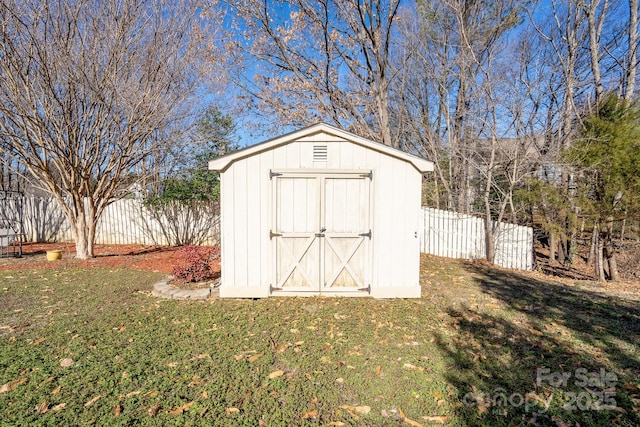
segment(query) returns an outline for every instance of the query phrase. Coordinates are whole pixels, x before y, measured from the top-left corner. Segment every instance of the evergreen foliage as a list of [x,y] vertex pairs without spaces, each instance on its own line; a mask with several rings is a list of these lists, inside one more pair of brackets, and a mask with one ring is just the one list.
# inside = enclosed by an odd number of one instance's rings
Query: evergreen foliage
[[578,190],[578,201],[583,213],[590,216],[596,221],[612,217],[615,221],[640,210],[640,111],[637,106],[620,99],[614,94],[609,94],[603,101],[584,121],[582,136],[566,154],[567,158],[579,169]]

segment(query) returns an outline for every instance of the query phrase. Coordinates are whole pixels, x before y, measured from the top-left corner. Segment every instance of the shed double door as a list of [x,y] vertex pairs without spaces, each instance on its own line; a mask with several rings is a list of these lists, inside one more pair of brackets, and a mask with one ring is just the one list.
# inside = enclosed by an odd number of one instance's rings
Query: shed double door
[[370,187],[372,175],[368,170],[350,173],[314,173],[292,172],[272,173],[273,187],[273,206],[272,227],[270,234],[274,256],[275,271],[272,287],[273,291],[302,292],[350,292],[368,289],[370,280],[370,265],[369,256],[371,235],[370,222]]

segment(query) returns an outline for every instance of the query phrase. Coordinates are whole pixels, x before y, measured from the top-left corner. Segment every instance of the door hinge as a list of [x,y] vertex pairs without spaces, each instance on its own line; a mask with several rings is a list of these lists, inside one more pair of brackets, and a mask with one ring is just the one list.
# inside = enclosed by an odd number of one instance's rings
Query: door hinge
[[280,173],[274,172],[270,170],[269,175],[270,179],[274,178],[272,177],[282,176],[282,173]]
[[367,287],[363,288],[359,288],[358,291],[365,291],[370,293],[371,289],[371,287],[369,284]]
[[274,237],[280,237],[283,235],[280,233],[275,233],[271,230],[270,229],[269,236],[271,240]]
[[372,180],[372,171],[370,171],[370,172],[358,175],[361,177],[366,178],[370,178],[368,179]]
[[360,233],[359,236],[364,237],[368,237],[370,240],[372,236],[372,233],[370,229],[367,233]]
[[283,289],[281,288],[277,288],[272,286],[274,285],[270,285],[271,292],[276,291],[280,291]]

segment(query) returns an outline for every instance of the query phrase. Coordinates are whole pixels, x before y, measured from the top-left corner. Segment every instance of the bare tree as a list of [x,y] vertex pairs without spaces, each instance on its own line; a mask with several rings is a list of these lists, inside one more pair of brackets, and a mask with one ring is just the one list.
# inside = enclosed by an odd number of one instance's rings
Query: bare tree
[[470,159],[476,151],[479,138],[477,116],[484,108],[479,101],[483,76],[482,71],[493,51],[507,32],[518,24],[520,8],[519,2],[506,0],[494,2],[457,0],[435,1],[425,0],[417,3],[418,22],[414,24],[403,22],[400,28],[409,58],[404,62],[398,61],[399,78],[394,82],[395,95],[393,111],[402,116],[393,122],[409,121],[404,126],[409,141],[420,141],[421,151],[436,162],[436,179],[439,187],[443,190],[447,208],[467,213],[472,211],[475,199],[483,190],[478,191],[476,169]]
[[626,101],[630,101],[634,95],[638,63],[637,62],[638,36],[638,0],[629,0],[629,11],[628,34],[627,57],[624,78],[625,87],[624,98]]
[[[227,55],[226,70],[231,72],[233,81],[249,96],[247,104],[253,112],[269,116],[272,124],[274,117],[280,127],[307,124],[311,121],[324,120],[392,146],[397,146],[397,137],[393,134],[389,121],[389,84],[393,77],[388,63],[393,42],[393,30],[397,17],[400,0],[319,0],[297,0],[288,2],[256,0],[228,0],[220,2],[226,4],[228,13],[220,16],[221,26],[228,33],[227,42],[220,47]],[[251,71],[249,76],[246,72],[248,67]]]
[[92,257],[97,222],[107,205],[127,194],[128,188],[139,178],[144,159],[168,145],[167,131],[186,117],[185,103],[195,87],[198,70],[193,66],[192,55],[199,41],[200,33],[195,25],[197,9],[187,1],[155,0],[72,0],[68,1],[38,0],[0,0],[0,153],[24,166],[38,185],[57,200],[71,224],[78,258]]

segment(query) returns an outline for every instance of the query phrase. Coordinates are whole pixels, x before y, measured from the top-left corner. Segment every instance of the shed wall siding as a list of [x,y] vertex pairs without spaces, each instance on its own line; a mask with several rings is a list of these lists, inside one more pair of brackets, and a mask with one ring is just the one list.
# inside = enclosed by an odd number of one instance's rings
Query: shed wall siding
[[[270,170],[285,169],[350,169],[373,170],[373,190],[371,200],[372,224],[372,295],[382,297],[403,296],[419,296],[419,240],[415,237],[418,227],[421,175],[412,165],[376,151],[350,142],[319,134],[244,158],[233,162],[222,176],[221,186],[222,272],[221,296],[265,296],[269,294],[273,271],[269,234],[272,218],[272,180],[268,178]],[[313,146],[318,144],[327,145],[327,162],[313,162]],[[389,288],[399,288],[399,294],[395,294]]]

